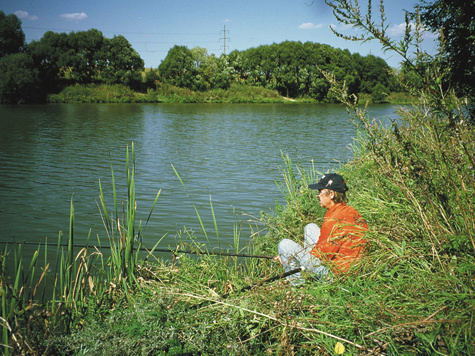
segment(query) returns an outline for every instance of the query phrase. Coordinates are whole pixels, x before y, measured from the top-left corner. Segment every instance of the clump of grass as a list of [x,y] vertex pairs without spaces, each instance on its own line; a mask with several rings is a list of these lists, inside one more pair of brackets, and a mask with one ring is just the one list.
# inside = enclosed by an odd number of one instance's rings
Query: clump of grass
[[[135,269],[139,260],[139,255],[143,234],[142,221],[137,227],[137,220],[135,215],[136,207],[135,184],[135,154],[134,145],[132,142],[131,150],[127,147],[126,157],[127,189],[127,193],[126,202],[121,211],[118,203],[117,191],[113,169],[111,164],[113,199],[113,208],[111,212],[108,211],[101,183],[99,180],[100,194],[100,202],[101,214],[106,232],[109,240],[112,262],[111,264],[112,270],[111,272],[114,280],[122,280],[124,288],[135,282]],[[159,198],[160,194],[160,189],[156,196],[145,224],[148,223]]]
[[[39,354],[51,352],[50,340],[57,334],[68,334],[81,323],[82,319],[88,315],[96,315],[97,311],[112,308],[130,296],[130,291],[140,287],[135,277],[140,269],[138,256],[145,227],[150,218],[159,197],[159,190],[144,226],[138,222],[135,213],[136,208],[135,189],[135,153],[133,142],[130,151],[127,146],[126,172],[127,176],[127,190],[126,201],[120,210],[114,176],[114,172],[111,165],[114,210],[109,211],[106,206],[105,197],[100,183],[101,211],[109,242],[110,250],[109,258],[101,249],[100,239],[97,247],[89,248],[90,236],[88,236],[86,245],[75,251],[75,218],[73,201],[71,201],[69,232],[66,246],[60,233],[56,247],[56,261],[48,261],[48,243],[40,244],[29,262],[25,264],[21,244],[15,252],[11,264],[11,250],[7,247],[0,257],[1,267],[0,274],[2,343],[5,354]],[[44,251],[44,267],[37,267],[42,247]],[[6,270],[8,265],[14,268],[10,271]],[[54,263],[54,270],[49,266]]]
[[[83,312],[86,298],[91,294],[98,295],[102,294],[101,285],[97,283],[97,276],[91,274],[97,255],[96,253],[88,253],[86,248],[81,249],[76,255],[73,249],[74,243],[74,207],[71,201],[70,225],[67,249],[63,250],[63,238],[61,232],[58,238],[56,259],[54,268],[50,267],[52,262],[48,260],[48,244],[40,244],[29,262],[25,262],[22,244],[14,251],[14,264],[10,263],[12,250],[7,246],[1,257],[2,261],[2,267],[0,273],[0,281],[2,297],[1,325],[3,330],[2,339],[5,354],[35,353],[42,349],[47,350],[47,346],[43,346],[55,332],[68,332],[75,323],[75,317]],[[39,262],[44,249],[44,263],[41,267]],[[13,267],[11,271],[7,269]]]
[[58,94],[51,94],[49,97],[49,102],[54,103],[161,103],[165,102],[170,103],[281,103],[286,101],[275,90],[271,90],[260,87],[249,86],[237,84],[232,84],[230,88],[226,90],[222,89],[215,89],[207,91],[194,91],[185,88],[181,88],[167,84],[162,84],[156,89],[150,89],[145,93],[137,92],[122,84],[108,85],[103,84],[99,85],[90,84],[86,85],[77,84],[65,88]]
[[[370,227],[367,237],[370,243],[365,258],[347,274],[336,276],[331,283],[319,284],[309,279],[301,289],[293,289],[284,281],[262,284],[242,293],[241,287],[281,272],[281,266],[269,260],[238,263],[236,259],[222,259],[204,254],[199,258],[179,257],[179,264],[169,265],[160,262],[133,268],[135,288],[127,290],[128,298],[121,297],[124,290],[119,288],[85,296],[82,312],[69,319],[60,314],[54,325],[59,332],[63,320],[74,321],[66,333],[56,332],[46,344],[49,352],[79,354],[155,354],[162,355],[187,354],[266,354],[331,355],[345,347],[345,354],[474,354],[474,276],[475,272],[474,215],[475,188],[474,173],[475,132],[463,109],[464,103],[438,85],[437,68],[429,67],[424,83],[429,83],[429,88],[423,88],[413,109],[400,109],[400,119],[388,127],[370,119],[364,108],[357,107],[342,85],[325,73],[335,92],[348,106],[359,129],[354,162],[339,169],[350,185],[350,201],[364,216]],[[280,187],[286,199],[286,206],[277,206],[274,216],[261,217],[269,232],[266,236],[254,235],[258,247],[271,254],[281,237],[301,238],[304,223],[320,219],[324,212],[315,207],[315,200],[305,186],[322,172],[285,158]],[[349,2],[341,0],[337,14],[357,14],[349,23],[368,29],[390,49],[393,43],[372,22],[371,16],[363,16]],[[17,308],[14,318],[2,323],[4,337],[13,347],[21,334],[10,331],[22,315]],[[20,283],[9,283],[2,280],[2,310],[15,303],[7,291],[20,291]],[[404,56],[407,43],[398,48]],[[371,21],[367,27],[359,21]],[[126,242],[128,235],[119,234]],[[69,308],[63,311],[71,314],[73,309]]]
[[269,103],[284,102],[284,99],[274,90],[265,89],[265,88],[237,84],[233,84],[227,89],[214,89],[207,91],[193,91],[189,89],[180,88],[166,84],[162,84],[158,90],[154,91],[160,100],[164,102],[179,103]]
[[76,84],[76,85],[66,87],[58,94],[50,94],[48,101],[52,103],[121,103],[144,102],[147,97],[134,91],[128,87],[122,84],[108,85],[104,84],[98,85],[91,84],[85,85]]

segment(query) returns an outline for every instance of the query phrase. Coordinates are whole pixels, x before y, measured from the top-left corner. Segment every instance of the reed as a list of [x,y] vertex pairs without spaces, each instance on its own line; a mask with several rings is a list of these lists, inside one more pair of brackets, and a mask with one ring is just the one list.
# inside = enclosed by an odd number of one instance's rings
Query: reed
[[[422,201],[427,193],[397,172],[390,174],[376,164],[382,159],[368,149],[367,133],[362,131],[354,146],[359,155],[358,160],[339,169],[350,184],[350,203],[358,208],[371,225],[368,237],[372,245],[367,258],[348,275],[336,277],[332,284],[307,283],[302,289],[294,290],[283,281],[246,288],[259,281],[280,273],[279,265],[267,260],[246,259],[242,264],[235,258],[219,258],[205,254],[196,259],[180,254],[179,266],[149,265],[133,272],[142,278],[130,279],[137,288],[121,289],[121,293],[112,298],[112,307],[122,299],[122,308],[101,308],[110,293],[96,281],[90,304],[82,303],[87,309],[75,314],[81,322],[81,329],[52,337],[51,350],[61,354],[83,349],[98,354],[107,348],[111,353],[129,355],[137,353],[136,344],[143,345],[142,351],[147,354],[214,353],[218,348],[224,354],[255,354],[270,353],[311,355],[317,352],[331,354],[338,343],[343,344],[347,354],[376,353],[415,354],[471,354],[475,348],[473,341],[473,305],[472,301],[474,256],[472,251],[449,249],[430,239],[430,234],[438,228],[443,217],[429,210],[423,216],[416,208],[414,197]],[[253,239],[258,248],[265,247],[268,253],[274,252],[279,239],[292,231],[297,239],[303,233],[298,231],[307,221],[321,217],[324,213],[315,206],[317,202],[305,186],[321,174],[312,161],[306,166],[283,155],[282,179],[279,184],[287,202],[286,206],[276,207],[275,216],[262,216],[270,232],[261,236],[262,227],[257,227]],[[101,215],[110,217],[105,224],[121,232],[114,235],[117,247],[128,237],[113,219],[120,213],[106,210]],[[182,241],[197,251],[206,251],[207,245],[198,243],[192,231],[184,230]],[[394,128],[373,124],[371,134],[375,137],[391,137]],[[391,140],[392,145],[385,154],[396,154],[401,149]],[[117,278],[123,282],[123,266],[119,264]],[[205,229],[205,224],[196,208],[200,228]],[[412,141],[420,140],[420,134],[413,130]],[[234,248],[240,251],[239,238],[235,238]],[[96,316],[98,309],[103,313],[101,319]],[[219,295],[227,295],[226,301],[220,300]],[[427,217],[427,225],[421,224],[423,217]],[[215,230],[218,224],[212,212]],[[466,182],[464,191],[471,192]],[[205,235],[212,239],[209,230]],[[7,331],[10,324],[3,324]],[[184,181],[177,175],[185,188]]]
[[[413,106],[399,109],[400,120],[385,125],[370,118],[365,107],[359,106],[347,95],[344,83],[337,83],[330,73],[324,73],[338,96],[347,104],[359,133],[354,145],[355,161],[335,169],[348,180],[350,204],[355,206],[369,223],[367,256],[347,274],[336,276],[330,284],[315,283],[310,277],[301,289],[293,289],[284,281],[244,288],[281,272],[281,267],[270,260],[248,260],[242,265],[234,258],[220,258],[206,254],[194,259],[186,255],[179,256],[179,266],[160,263],[137,268],[138,256],[132,253],[136,242],[140,246],[142,226],[135,223],[134,203],[133,145],[131,161],[128,155],[127,202],[120,211],[114,182],[114,211],[108,212],[101,187],[102,216],[112,246],[110,263],[99,256],[116,287],[101,283],[89,270],[87,256],[81,249],[72,262],[70,251],[65,252],[63,268],[70,264],[68,309],[63,309],[63,293],[55,303],[55,334],[41,350],[59,354],[103,354],[105,349],[112,354],[271,354],[326,355],[344,352],[349,355],[372,354],[439,354],[470,355],[475,353],[473,293],[475,269],[474,218],[475,185],[474,171],[475,127],[464,114],[464,102],[440,87],[437,69],[429,66],[425,80],[429,87],[423,89]],[[281,237],[302,238],[304,223],[320,220],[324,213],[318,206],[315,196],[305,187],[320,174],[313,163],[295,163],[287,156],[283,156],[282,178],[278,184],[286,200],[286,206],[277,205],[273,214],[264,214],[257,220],[251,248],[273,254]],[[16,271],[12,282],[2,279],[2,338],[6,352],[21,350],[29,351],[23,342],[27,323],[35,308],[21,308],[26,289],[20,287],[26,282],[35,287],[39,282],[17,271],[24,265],[19,247],[14,260]],[[207,245],[198,242],[192,231],[186,230],[179,233],[184,243],[199,251],[206,251]],[[206,231],[205,222],[195,207],[202,234],[210,241],[211,233]],[[239,226],[235,228],[234,249],[241,251]],[[341,0],[338,14],[343,15],[351,2]],[[357,15],[353,21],[371,20],[371,16]],[[37,264],[37,258],[25,268],[32,272]],[[391,41],[383,37],[385,48],[390,49]],[[214,228],[218,237],[218,225],[213,211]],[[94,284],[93,289],[86,284],[90,275]],[[72,329],[70,320],[81,327]],[[23,332],[13,330],[21,324]],[[45,261],[43,274],[49,269]],[[201,308],[203,301],[212,303]],[[385,33],[375,31],[375,37]]]
[[151,207],[150,211],[144,226],[141,221],[137,223],[136,214],[135,169],[135,153],[134,144],[132,143],[130,149],[127,146],[126,155],[126,167],[127,189],[126,202],[122,204],[122,212],[119,209],[117,189],[114,171],[112,164],[111,166],[113,210],[109,211],[101,182],[99,180],[99,188],[100,210],[103,223],[108,239],[110,248],[111,260],[110,267],[113,280],[122,282],[123,288],[127,291],[129,287],[136,284],[135,275],[140,249],[142,242],[144,231],[152,215],[160,195],[161,190],[159,190],[155,198]]
[[[205,222],[202,218],[199,210],[194,202],[191,202],[200,226],[200,230],[209,246],[209,244],[217,245],[221,250],[221,245],[219,231],[219,226],[214,209],[212,199],[211,193],[209,193],[209,205],[212,221],[212,225],[214,229],[213,234],[217,240],[212,240],[211,234],[205,226]],[[233,227],[233,246],[235,254],[241,254],[242,250],[248,248],[249,250],[249,245],[247,246],[241,247],[241,242],[242,222],[237,217],[236,213],[233,208],[233,216],[235,217]],[[196,242],[196,236],[188,231],[185,231],[185,235],[181,235],[181,242],[185,245],[191,244],[192,248],[197,250],[202,253],[209,255],[213,255],[213,253],[208,253],[207,246]],[[172,164],[172,168],[183,187],[186,192],[187,196],[191,198],[191,195],[178,171],[177,171]],[[247,253],[251,254],[250,249]]]
[[[145,229],[152,215],[160,194],[158,192],[144,225],[136,221],[135,170],[135,153],[133,142],[131,148],[127,147],[126,157],[127,187],[127,200],[120,213],[113,166],[111,162],[113,207],[112,211],[107,210],[105,194],[99,181],[101,213],[110,247],[110,257],[106,257],[100,249],[102,242],[98,239],[98,248],[89,248],[91,234],[87,235],[86,245],[75,251],[75,216],[73,200],[71,198],[69,228],[66,249],[63,248],[63,236],[61,232],[57,240],[55,261],[48,261],[48,243],[40,244],[28,263],[24,262],[23,244],[18,245],[16,250],[12,250],[7,246],[1,256],[1,268],[0,275],[2,342],[4,354],[31,353],[48,350],[48,340],[56,333],[69,333],[82,317],[104,303],[116,303],[122,298],[128,297],[129,290],[137,285],[136,275],[141,243]],[[38,272],[38,261],[44,247],[44,265]],[[42,318],[48,321],[42,325]],[[152,250],[158,246],[160,239]],[[13,263],[10,263],[13,252]],[[55,266],[52,272],[50,265]],[[7,267],[11,267],[11,271],[7,271]],[[118,300],[115,294],[120,295]]]

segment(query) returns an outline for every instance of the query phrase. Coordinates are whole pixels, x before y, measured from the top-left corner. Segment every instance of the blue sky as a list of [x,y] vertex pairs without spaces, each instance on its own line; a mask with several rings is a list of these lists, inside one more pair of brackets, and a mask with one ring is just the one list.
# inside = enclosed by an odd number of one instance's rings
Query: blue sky
[[[83,31],[93,28],[100,30],[105,37],[111,38],[115,35],[124,35],[145,62],[145,66],[156,68],[174,45],[184,45],[191,49],[197,46],[206,48],[209,54],[221,55],[225,51],[242,50],[263,45],[282,42],[287,40],[304,42],[308,41],[326,44],[363,55],[372,54],[383,58],[393,67],[399,67],[400,58],[395,55],[382,52],[378,43],[374,41],[363,44],[346,41],[336,37],[328,27],[333,25],[346,34],[354,34],[354,30],[338,24],[331,11],[322,0],[181,0],[4,0],[0,0],[0,9],[7,14],[14,13],[20,18],[27,42],[40,39],[46,31],[62,32]],[[391,33],[396,39],[402,35],[402,25],[404,21],[404,10],[412,10],[419,1],[411,0],[385,0],[386,14]],[[433,36],[427,35],[426,50],[435,52]],[[380,0],[374,0],[373,15],[378,15],[377,6]],[[366,0],[360,0],[361,7],[365,8]]]

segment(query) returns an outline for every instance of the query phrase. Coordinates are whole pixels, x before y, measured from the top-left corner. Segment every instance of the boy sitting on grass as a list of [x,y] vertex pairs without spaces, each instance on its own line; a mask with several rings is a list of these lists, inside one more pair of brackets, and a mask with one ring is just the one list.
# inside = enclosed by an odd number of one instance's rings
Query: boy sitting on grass
[[[314,222],[306,225],[304,233],[304,247],[289,239],[283,239],[278,246],[278,255],[274,259],[279,261],[287,272],[303,266],[307,272],[311,274],[314,279],[324,281],[330,270],[336,274],[347,271],[351,265],[359,259],[363,252],[366,242],[363,238],[368,227],[361,215],[356,209],[346,204],[347,202],[346,192],[348,188],[342,176],[335,174],[328,174],[321,177],[318,183],[309,185],[310,189],[319,191],[318,197],[321,206],[327,209],[321,229]],[[300,272],[287,277],[292,286],[298,286],[305,282]]]

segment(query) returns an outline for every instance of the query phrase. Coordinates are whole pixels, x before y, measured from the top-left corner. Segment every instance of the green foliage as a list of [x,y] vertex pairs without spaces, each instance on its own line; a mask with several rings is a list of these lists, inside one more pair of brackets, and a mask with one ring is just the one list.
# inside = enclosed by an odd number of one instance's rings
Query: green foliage
[[243,51],[233,51],[227,56],[216,57],[208,55],[206,50],[198,47],[191,50],[184,46],[174,46],[159,67],[160,79],[165,83],[184,88],[197,91],[202,91],[218,88],[227,89],[233,83],[245,83],[250,86],[255,86],[278,91],[280,95],[293,98],[302,97],[309,97],[323,102],[336,100],[328,92],[329,88],[322,75],[315,65],[317,65],[335,74],[339,80],[345,80],[352,93],[371,93],[374,86],[378,84],[397,89],[394,78],[390,74],[391,70],[383,59],[372,56],[361,57],[358,53],[353,55],[347,50],[334,49],[331,46],[308,42],[306,43],[287,41],[280,44],[265,45]]
[[25,36],[21,28],[21,22],[16,15],[12,14],[8,15],[5,15],[4,11],[0,10],[0,59],[9,54],[12,54],[20,52],[23,50],[25,42]]
[[374,87],[372,94],[371,93],[371,98],[374,103],[384,103],[388,102],[388,100],[389,92],[385,86],[379,83]]
[[[450,87],[454,87],[457,94],[462,97],[466,96],[473,102],[475,98],[474,84],[475,80],[475,65],[474,61],[475,55],[475,22],[473,14],[475,11],[475,1],[455,0],[438,0],[429,2],[424,0],[420,0],[421,4],[417,6],[417,11],[411,14],[414,19],[420,16],[420,21],[431,31],[438,34],[438,38],[441,49],[442,59],[442,68],[447,74],[446,78],[443,78],[446,89]],[[472,108],[472,120],[474,114]]]
[[262,88],[234,85],[228,90],[218,89],[205,92],[197,92],[161,83],[157,91],[149,89],[146,94],[139,93],[123,85],[80,85],[68,86],[58,94],[53,94],[49,95],[48,101],[54,103],[158,103],[162,102],[177,103],[253,103],[257,102],[261,103],[284,102],[285,100],[279,96],[276,92]]
[[3,56],[0,60],[0,102],[10,104],[25,103],[45,100],[41,96],[40,89],[39,74],[33,63],[31,57],[24,53],[14,53]]
[[146,69],[144,73],[143,83],[144,87],[148,89],[149,90],[158,90],[160,84],[158,70],[155,70],[151,68],[150,69]]
[[136,90],[139,89],[142,81],[141,72],[144,66],[144,62],[125,37],[118,35],[120,36],[115,36],[111,39],[105,39],[105,47],[104,51],[106,54],[101,60],[108,63],[99,70],[100,81],[104,82],[107,84],[123,84]]
[[101,32],[95,29],[86,31],[57,34],[51,31],[46,32],[39,41],[33,41],[29,45],[29,49],[46,85],[48,85],[49,93],[54,92],[54,88],[63,87],[71,83],[87,84],[91,83],[116,84],[123,84],[135,89],[139,89],[142,81],[141,73],[145,64],[124,36],[115,36],[111,39],[105,38]]
[[144,102],[157,102],[157,98],[148,98],[141,94],[134,91],[130,88],[122,84],[106,85],[81,85],[78,84],[66,87],[58,94],[53,94],[49,95],[48,101],[52,103],[121,103]]
[[196,73],[195,61],[192,52],[185,46],[181,46],[175,45],[168,53],[166,58],[161,63],[158,68],[161,77],[164,82],[179,87],[192,89],[192,80]]
[[160,101],[164,102],[183,103],[276,103],[276,102],[280,103],[286,101],[275,91],[262,88],[236,84],[232,84],[228,90],[216,89],[203,92],[180,88],[173,86],[162,84],[156,94]]
[[[228,56],[209,55],[204,48],[196,47],[191,50],[184,46],[174,46],[155,72],[151,70],[144,72],[143,61],[124,36],[119,35],[109,39],[96,29],[67,33],[46,32],[40,40],[31,42],[27,47],[28,58],[21,59],[20,74],[12,73],[11,58],[3,76],[3,87],[7,88],[4,102],[22,102],[41,101],[50,93],[52,102],[159,102],[163,101],[188,103],[197,102],[272,102],[275,92],[282,96],[308,101],[332,102],[336,100],[317,66],[334,74],[338,80],[345,81],[351,94],[370,94],[376,85],[380,84],[392,91],[400,91],[387,64],[380,58],[372,56],[361,57],[346,50],[335,49],[330,46],[309,42],[305,43],[288,41],[278,44],[253,48],[240,52],[235,50]],[[23,49],[24,37],[18,17],[10,15],[1,19],[4,25],[5,51],[19,51]],[[133,95],[119,93],[119,97],[114,98],[107,94],[99,95],[96,90],[92,91],[70,87],[78,84],[83,85],[124,85],[138,92]],[[34,86],[25,84],[25,80],[10,80],[15,76],[23,78],[26,71],[31,71]],[[249,92],[249,97],[242,97],[244,89],[250,86],[267,90],[256,94],[256,90]],[[169,91],[172,86],[184,90],[166,96],[162,93]],[[92,98],[85,98],[85,94],[92,94]],[[66,88],[65,93],[56,94]]]
[[30,56],[24,51],[25,47],[25,36],[21,28],[21,22],[16,15],[12,14],[7,16],[4,12],[0,10],[0,103],[14,104],[41,101],[40,87],[39,82],[39,73]]
[[[112,85],[78,85],[68,86],[59,93],[49,95],[48,101],[52,103],[158,103],[162,102],[175,103],[277,103],[288,102],[275,91],[267,89],[242,85],[232,85],[228,90],[218,89],[202,92],[177,87],[161,83],[156,91],[149,89],[146,94],[136,92],[126,86],[118,84]],[[303,99],[298,102],[304,102]]]

